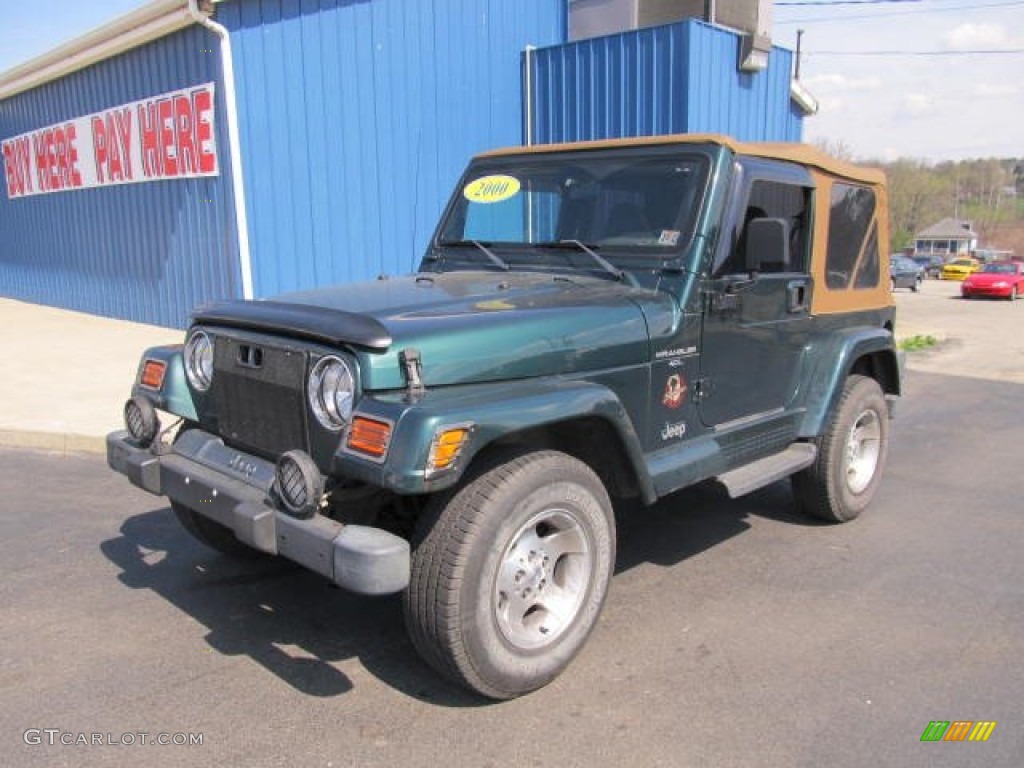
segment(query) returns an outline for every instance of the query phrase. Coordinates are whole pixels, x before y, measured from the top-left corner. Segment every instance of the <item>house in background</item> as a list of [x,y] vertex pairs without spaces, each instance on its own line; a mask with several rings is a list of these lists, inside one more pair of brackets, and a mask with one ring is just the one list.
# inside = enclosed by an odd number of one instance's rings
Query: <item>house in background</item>
[[978,234],[973,229],[972,222],[949,217],[943,219],[937,223],[915,234],[915,255],[922,256],[941,256],[946,260],[960,256],[968,256],[976,251],[978,243]]

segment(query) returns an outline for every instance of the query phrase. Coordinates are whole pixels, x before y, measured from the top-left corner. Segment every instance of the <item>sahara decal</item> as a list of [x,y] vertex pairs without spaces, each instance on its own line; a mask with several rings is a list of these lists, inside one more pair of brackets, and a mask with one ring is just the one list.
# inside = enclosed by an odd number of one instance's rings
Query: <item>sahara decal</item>
[[664,394],[662,400],[662,404],[670,409],[678,409],[683,403],[688,387],[687,383],[683,375],[677,373],[668,377]]

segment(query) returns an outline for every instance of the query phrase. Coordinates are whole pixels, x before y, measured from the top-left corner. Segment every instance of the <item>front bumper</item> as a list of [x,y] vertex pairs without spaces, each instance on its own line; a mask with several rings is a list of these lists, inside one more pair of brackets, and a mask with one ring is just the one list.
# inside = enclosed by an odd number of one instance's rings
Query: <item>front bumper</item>
[[999,287],[991,286],[965,285],[961,287],[962,296],[970,296],[1004,298],[1010,297],[1011,293],[1011,286]]
[[403,590],[409,583],[410,553],[408,541],[381,529],[355,525],[346,525],[318,514],[308,519],[297,519],[275,507],[271,492],[274,481],[274,464],[263,459],[225,446],[220,438],[200,430],[189,430],[172,447],[155,443],[153,449],[141,448],[126,430],[107,435],[107,462],[112,469],[125,475],[133,484],[153,494],[164,495],[233,531],[241,541],[260,551],[285,557],[321,574],[342,587],[361,594],[389,594]]

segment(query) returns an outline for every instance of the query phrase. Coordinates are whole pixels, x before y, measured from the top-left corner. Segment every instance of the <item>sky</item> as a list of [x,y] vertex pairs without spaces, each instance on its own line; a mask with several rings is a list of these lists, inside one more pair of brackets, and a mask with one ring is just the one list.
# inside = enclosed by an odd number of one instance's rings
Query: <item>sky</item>
[[856,158],[890,161],[904,156],[935,161],[983,157],[1024,157],[1024,0],[878,0],[818,3],[807,0],[778,0],[773,11],[773,42],[795,51],[798,29],[803,29],[800,81],[819,100],[820,112],[805,121],[804,140],[843,144]]
[[[1024,157],[1024,0],[777,0],[772,13],[772,39],[776,44],[796,50],[797,30],[802,28],[801,82],[821,104],[819,113],[805,121],[804,140],[840,146],[857,159],[890,161],[904,156],[933,162],[980,157]],[[141,0],[0,0],[5,29],[0,54],[1,73],[146,4]]]

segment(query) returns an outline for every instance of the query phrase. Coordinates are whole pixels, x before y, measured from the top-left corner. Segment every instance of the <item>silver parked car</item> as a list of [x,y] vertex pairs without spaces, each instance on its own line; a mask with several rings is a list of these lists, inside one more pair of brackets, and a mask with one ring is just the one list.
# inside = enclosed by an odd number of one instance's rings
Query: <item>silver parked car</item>
[[918,291],[923,281],[924,269],[912,259],[902,256],[891,256],[890,261],[890,285],[892,290],[899,288],[910,288],[914,293]]

